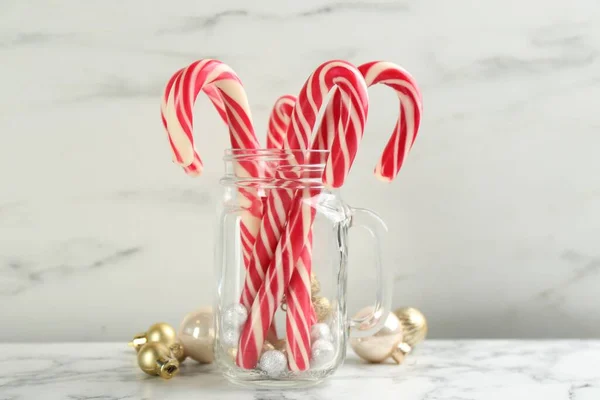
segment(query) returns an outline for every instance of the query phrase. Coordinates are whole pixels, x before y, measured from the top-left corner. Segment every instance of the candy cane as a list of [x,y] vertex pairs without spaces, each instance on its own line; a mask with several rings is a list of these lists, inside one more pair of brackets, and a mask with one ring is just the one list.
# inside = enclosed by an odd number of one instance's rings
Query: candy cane
[[[385,62],[372,62],[363,65],[359,68],[369,86],[378,83],[382,83],[394,88],[400,100],[401,111],[394,131],[376,169],[376,176],[388,181],[394,180],[417,134],[422,110],[422,104],[420,92],[413,78],[399,66]],[[310,301],[310,281],[297,272],[307,268],[299,264],[293,274],[286,292],[286,298],[292,300],[291,306],[288,304],[288,321],[300,318],[306,318],[307,309],[312,311],[312,305]],[[327,106],[323,122],[316,133],[312,148],[325,149],[330,147],[336,124],[339,124],[339,112],[335,112],[343,105],[341,101],[341,93],[334,88],[335,92]],[[306,265],[311,263],[310,250],[312,242],[309,236],[301,253],[297,263]],[[295,332],[292,326],[291,333],[288,329],[288,344],[292,344]],[[323,162],[320,155],[316,153],[311,163]],[[392,164],[392,169],[380,167]],[[289,353],[293,355],[293,349],[288,348]]]
[[[240,80],[232,69],[218,60],[198,60],[184,69],[177,71],[167,83],[161,107],[162,122],[167,131],[175,162],[183,166],[186,173],[193,175],[200,175],[202,171],[202,162],[194,146],[193,127],[193,104],[200,91],[204,91],[213,103],[223,120],[228,124],[231,144],[234,149],[258,149],[259,144],[254,131],[249,107],[246,95]],[[242,210],[241,239],[244,256],[244,263],[247,267],[262,215],[262,203],[255,189],[244,188],[239,190],[240,194],[239,200]],[[260,176],[258,163],[251,161],[244,161],[234,164],[236,175],[240,177]]]
[[[263,234],[263,239],[255,246],[249,264],[249,269],[258,271],[258,274],[247,274],[241,296],[240,302],[249,310],[258,290],[263,281],[265,272],[272,255],[274,249],[279,238],[279,234],[266,236],[268,233],[267,227],[259,228],[259,234]],[[281,149],[284,147],[285,137],[293,109],[297,99],[294,95],[284,95],[277,99],[272,109],[268,123],[267,138],[267,149]],[[270,333],[271,339],[277,336],[274,327]],[[263,198],[263,210],[267,210],[266,198]],[[273,171],[266,170],[264,172],[267,177],[272,175]]]
[[[285,137],[297,97],[292,95],[284,95],[277,99],[273,107],[269,118],[267,136],[267,148],[272,149],[283,149],[285,142]],[[303,250],[298,262],[305,264],[299,268],[311,270],[312,254],[311,255],[312,237],[312,233],[310,231],[307,244]],[[266,339],[272,342],[276,335],[275,321],[274,320]],[[316,322],[316,315],[311,303],[310,305],[310,326]]]
[[[251,368],[255,366],[263,344],[265,333],[271,324],[276,309],[280,303],[284,292],[293,271],[293,262],[297,261],[309,233],[310,227],[307,223],[312,220],[313,209],[310,204],[313,197],[319,193],[321,189],[303,188],[294,198],[292,190],[286,188],[271,190],[255,246],[255,253],[269,259],[273,238],[280,237],[269,265],[263,282],[252,304],[247,321],[242,331],[237,356],[237,364],[244,368]],[[331,87],[337,86],[351,103],[352,112],[348,112],[348,117],[344,126],[344,137],[334,139],[334,143],[338,143],[339,148],[332,148],[322,177],[327,186],[336,187],[342,183],[356,154],[358,143],[362,135],[368,107],[368,97],[364,80],[357,69],[347,62],[339,61],[331,61],[322,65],[311,75],[300,93],[298,103],[294,108],[286,139],[286,147],[292,149],[307,149],[309,145],[310,135],[315,125],[319,110]],[[310,342],[308,321],[296,320],[287,322],[287,330],[295,330],[294,343],[288,349],[292,348],[295,353],[288,358],[292,371],[308,369]],[[302,165],[306,163],[301,152],[293,152],[289,162],[293,165]],[[301,275],[310,281],[310,271],[303,270]],[[281,236],[281,230],[286,220],[288,216],[285,234]]]
[[[227,116],[224,102],[217,88],[213,86],[206,86],[201,89],[209,98],[223,121],[228,124]],[[164,128],[168,132],[167,122],[164,114],[167,110],[167,102],[171,89],[183,71],[183,67],[171,76],[165,88],[163,98],[162,96],[161,111],[161,118]],[[187,174],[194,176],[201,173],[195,168],[193,163],[189,166],[182,167]],[[175,148],[169,134],[167,134],[173,154],[173,161],[176,161],[178,156]]]
[[[249,269],[259,271],[255,274],[247,274],[241,296],[241,303],[249,309],[264,279],[264,274],[273,256],[273,252],[281,235],[287,212],[294,191],[281,188],[273,191],[279,196],[271,198],[272,205],[264,204],[263,210],[270,209],[272,214],[270,219],[265,215],[261,221],[249,266]],[[309,121],[299,121],[306,126],[294,128],[295,133],[302,128],[302,133],[293,135],[297,136],[289,141],[286,136],[284,146],[286,148],[309,148],[311,130]],[[275,107],[281,107],[281,116],[277,122],[281,125],[287,118],[284,114],[286,108],[284,104],[291,102],[293,96],[285,96],[276,103]],[[269,128],[269,136],[273,138],[267,141],[273,146],[277,143],[281,143],[281,130]],[[312,124],[315,124],[318,113],[318,106],[306,105],[312,108]],[[326,148],[322,144],[319,148]],[[320,162],[325,163],[326,158]],[[269,123],[270,127],[275,123]],[[328,121],[333,119],[328,117]],[[333,82],[329,83],[333,86]]]
[[282,149],[284,145],[285,137],[293,109],[297,99],[296,96],[290,95],[284,95],[277,99],[274,105],[269,119],[267,135],[267,148],[272,149]]
[[[283,149],[285,140],[285,136],[292,112],[297,99],[294,95],[284,95],[277,99],[272,109],[268,123],[267,138],[266,145],[268,149]],[[277,331],[275,321],[273,321],[267,335],[267,340],[272,343],[278,342]],[[247,305],[248,309],[252,304],[244,301],[245,296],[254,298],[256,291],[252,293],[243,293],[240,302]],[[266,177],[273,177],[273,171],[266,167],[264,172]],[[263,199],[263,209],[266,209],[266,196]],[[253,288],[251,281],[246,287]],[[251,279],[248,275],[246,279]],[[262,275],[264,276],[264,270]]]
[[[297,221],[295,226],[288,223],[281,241],[289,240],[289,247],[285,247],[281,258],[284,265],[294,266],[291,279],[286,289],[287,308],[286,313],[286,348],[288,355],[288,364],[291,371],[303,371],[309,368],[311,351],[310,331],[316,317],[312,303],[311,290],[312,249],[312,225],[316,215],[316,207],[321,191],[320,187],[313,188],[309,186],[301,192],[296,192],[290,213],[290,221]],[[334,110],[340,110],[336,113],[338,123],[332,130],[333,139],[323,140],[316,135],[311,149],[322,150],[321,146],[326,146],[332,155],[338,155],[338,161],[335,166],[327,160],[325,185],[329,181],[341,186],[345,179],[353,162],[362,134],[366,117],[365,108],[365,118],[360,126],[361,135],[355,145],[350,141],[354,136],[347,132],[348,121],[352,118],[351,108],[340,106],[346,101],[343,92],[340,100],[332,99]],[[323,153],[311,153],[308,165],[320,164],[324,160]],[[324,124],[324,129],[332,128],[328,124]]]
[[422,97],[416,81],[408,72],[401,67],[389,62],[376,61],[363,64],[359,68],[369,86],[376,84],[383,84],[393,89],[396,93],[400,102],[400,116],[397,122],[393,133],[384,150],[375,170],[376,177],[383,181],[390,182],[397,176],[416,138],[419,129],[422,110]]
[[[397,65],[387,62],[370,62],[358,67],[363,75],[368,86],[380,83],[388,86],[394,89],[400,101],[400,113],[394,130],[384,150],[375,170],[376,176],[385,181],[391,181],[396,177],[417,135],[422,111],[422,98],[416,82],[409,73]],[[302,269],[300,265],[294,272],[286,292],[286,298],[288,302],[287,321],[306,318],[306,313],[312,309],[310,294],[310,280],[301,274]],[[313,144],[313,148],[326,149],[334,136],[335,126],[339,125],[342,115],[336,111],[346,106],[342,99],[342,93],[336,90],[326,109],[324,120],[316,134]],[[306,265],[313,260],[304,253],[310,253],[312,242],[308,239],[298,261]],[[294,330],[288,331],[288,345],[293,344]],[[293,349],[288,348],[288,354],[294,354]]]
[[[270,115],[267,134],[267,148],[282,149],[285,142],[285,137],[297,97],[292,95],[284,95],[276,100]],[[298,262],[304,264],[298,268],[302,270],[311,270],[312,260],[311,247],[312,249],[312,232],[310,232],[307,242],[301,254]],[[324,115],[322,125],[328,125],[320,128],[320,132],[329,129],[333,129],[333,115]],[[309,302],[310,316],[310,326],[316,322],[316,315],[311,302]],[[318,140],[318,148],[324,150],[328,148],[328,143]],[[310,162],[322,163],[326,163],[326,157],[315,160]],[[289,290],[289,286],[286,292],[286,297],[290,297]],[[323,152],[318,154],[325,157],[327,153]],[[330,108],[328,104],[327,112],[331,114]],[[268,335],[272,335],[271,331]]]

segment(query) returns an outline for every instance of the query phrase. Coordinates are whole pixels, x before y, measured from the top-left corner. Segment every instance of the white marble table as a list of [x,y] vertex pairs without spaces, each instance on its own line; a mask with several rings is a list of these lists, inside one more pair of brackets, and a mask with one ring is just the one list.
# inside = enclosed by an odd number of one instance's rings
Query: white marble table
[[401,366],[389,365],[368,365],[350,355],[345,365],[326,383],[314,388],[305,390],[259,390],[243,389],[229,385],[212,366],[202,366],[187,360],[180,375],[169,381],[165,381],[144,375],[137,367],[132,351],[123,343],[7,344],[0,344],[0,400],[43,399],[103,400],[122,399],[257,399],[368,399],[372,400],[391,399],[516,400],[520,399],[535,400],[600,400],[600,341],[428,341]]

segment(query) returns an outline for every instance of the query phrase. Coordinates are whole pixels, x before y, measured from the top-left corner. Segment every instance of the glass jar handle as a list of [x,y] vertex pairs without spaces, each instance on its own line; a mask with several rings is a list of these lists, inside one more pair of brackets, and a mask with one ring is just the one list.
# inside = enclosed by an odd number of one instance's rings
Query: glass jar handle
[[351,208],[352,218],[351,227],[355,227],[364,229],[370,234],[374,255],[373,261],[377,282],[376,301],[371,312],[362,315],[358,318],[350,318],[349,325],[351,329],[350,334],[353,337],[360,337],[371,336],[381,328],[387,317],[391,307],[392,293],[392,286],[393,280],[389,271],[382,262],[382,254],[381,247],[383,238],[387,233],[387,227],[383,220],[375,213],[367,209],[355,208]]

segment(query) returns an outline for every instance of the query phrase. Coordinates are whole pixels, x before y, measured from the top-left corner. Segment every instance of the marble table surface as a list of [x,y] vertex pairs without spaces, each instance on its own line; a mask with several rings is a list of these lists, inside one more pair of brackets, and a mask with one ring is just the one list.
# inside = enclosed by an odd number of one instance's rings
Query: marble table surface
[[309,389],[287,390],[245,389],[232,386],[225,381],[213,366],[186,361],[180,374],[169,381],[147,376],[138,369],[131,349],[122,343],[0,344],[0,400],[43,399],[105,400],[122,399],[257,399],[366,399],[445,399],[468,400],[474,399],[583,400],[600,400],[600,341],[431,341],[425,343],[401,365],[371,365],[361,362],[350,352],[346,363],[325,384]]

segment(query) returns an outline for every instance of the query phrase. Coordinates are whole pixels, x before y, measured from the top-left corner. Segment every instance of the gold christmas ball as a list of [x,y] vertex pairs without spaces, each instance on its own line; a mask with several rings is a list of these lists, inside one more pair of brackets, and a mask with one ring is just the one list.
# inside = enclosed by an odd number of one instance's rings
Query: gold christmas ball
[[[389,358],[393,358],[398,364],[401,363],[406,353],[402,345],[403,337],[402,326],[399,319],[394,314],[390,313],[387,317],[383,326],[378,332],[371,336],[359,338],[351,338],[350,343],[352,348],[357,355],[368,362],[375,363],[380,363]],[[354,318],[362,318],[373,312],[373,307],[368,307],[359,311]]]
[[159,376],[165,379],[169,379],[179,372],[179,363],[176,358],[172,356],[170,349],[165,344],[158,342],[150,342],[141,347],[137,357],[139,367],[148,375]]
[[185,354],[196,361],[202,363],[209,363],[213,362],[214,358],[213,346],[215,337],[214,318],[212,307],[204,307],[186,315],[180,325],[179,330],[179,339],[182,343],[185,350]]
[[274,349],[281,351],[285,351],[287,345],[287,341],[286,338],[283,338],[279,339],[279,338],[272,342],[272,344],[274,347]]
[[275,346],[269,342],[267,341],[265,341],[262,348],[261,353],[263,353],[267,351],[274,350],[275,350]]
[[177,340],[177,336],[173,327],[166,323],[156,323],[149,328],[146,332],[136,334],[129,344],[131,346],[138,352],[144,344],[152,342],[159,342],[165,344],[167,347],[173,345]]
[[146,332],[146,338],[148,342],[159,342],[169,346],[175,343],[177,339],[177,335],[175,329],[167,323],[156,323],[149,328]]
[[428,328],[427,322],[425,316],[418,310],[414,308],[409,307],[405,308],[400,308],[394,311],[394,313],[398,318],[402,324],[403,336],[403,341],[412,347],[424,340],[427,334]]
[[321,288],[320,283],[314,273],[311,273],[311,295],[314,296],[320,292]]
[[318,322],[324,322],[331,315],[332,309],[330,301],[326,297],[318,296],[314,296],[312,300],[314,309],[317,317]]
[[270,339],[264,343],[262,352],[269,350],[277,350],[284,353],[284,355],[287,351],[287,342],[286,338],[277,338],[275,335],[274,337]]

